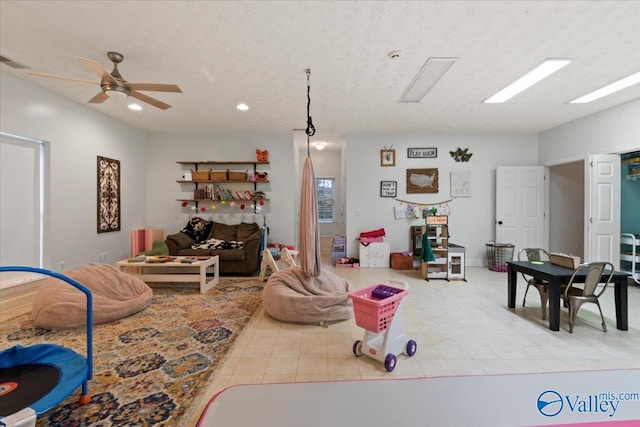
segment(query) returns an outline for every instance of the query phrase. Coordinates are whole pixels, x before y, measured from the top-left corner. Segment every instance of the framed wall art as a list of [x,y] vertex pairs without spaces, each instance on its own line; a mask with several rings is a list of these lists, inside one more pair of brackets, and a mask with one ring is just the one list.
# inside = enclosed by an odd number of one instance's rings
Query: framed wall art
[[397,195],[397,181],[381,181],[380,184],[380,197],[396,197]]
[[395,166],[395,149],[384,149],[380,150],[380,165],[383,167]]
[[455,172],[451,172],[450,195],[455,198],[460,197],[471,197],[470,191],[471,181],[471,176],[470,171],[459,171]]
[[438,168],[429,168],[427,169],[407,169],[406,177],[407,193],[438,193]]
[[408,158],[437,158],[437,148],[408,148],[407,155]]
[[104,157],[97,156],[97,232],[102,233],[116,231],[120,231],[121,226],[120,191],[120,178],[121,174],[120,161]]

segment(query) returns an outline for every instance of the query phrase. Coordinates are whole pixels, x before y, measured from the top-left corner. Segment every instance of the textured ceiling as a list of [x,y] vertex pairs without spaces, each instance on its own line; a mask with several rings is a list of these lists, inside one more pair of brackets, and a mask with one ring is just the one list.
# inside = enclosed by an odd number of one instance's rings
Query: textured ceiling
[[[306,68],[311,68],[311,111],[318,133],[425,131],[436,132],[538,132],[640,97],[640,84],[587,105],[571,105],[566,102],[640,70],[640,1],[392,1],[258,1],[254,2],[188,1],[0,1],[0,6],[0,54],[43,72],[98,81],[98,77],[76,58],[93,58],[111,71],[106,51],[119,51],[126,57],[118,69],[129,82],[178,83],[184,94],[146,92],[174,107],[164,112],[148,106],[137,114],[126,109],[123,100],[112,99],[89,107],[150,132],[206,131],[283,132],[306,127]],[[547,58],[572,58],[572,64],[504,104],[482,104],[483,100]],[[459,57],[458,62],[419,104],[403,104],[396,102],[428,57]],[[98,92],[97,86],[31,76],[2,64],[0,69],[84,104]],[[234,108],[239,101],[249,104],[251,110],[241,113]],[[393,49],[403,52],[398,60],[390,60],[386,54]]]

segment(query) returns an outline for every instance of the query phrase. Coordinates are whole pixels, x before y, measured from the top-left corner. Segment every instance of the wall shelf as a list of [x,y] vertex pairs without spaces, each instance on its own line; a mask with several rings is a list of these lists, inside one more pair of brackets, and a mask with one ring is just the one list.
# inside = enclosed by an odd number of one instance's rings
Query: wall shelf
[[[254,213],[258,213],[258,205],[260,201],[267,202],[268,199],[261,197],[255,197],[241,198],[240,196],[234,197],[233,194],[245,192],[233,190],[221,186],[229,185],[233,188],[238,188],[244,186],[245,190],[252,188],[248,193],[254,193],[258,192],[258,185],[263,184],[268,184],[269,180],[239,180],[235,179],[229,180],[199,180],[179,179],[175,181],[180,184],[194,186],[194,197],[190,198],[180,198],[175,200],[182,202],[194,203],[197,211],[200,203],[231,202],[238,204],[253,204],[253,209]],[[183,166],[188,165],[193,165],[193,171],[198,171],[199,166],[207,165],[214,166],[236,166],[241,165],[248,166],[252,166],[254,176],[258,171],[258,166],[269,165],[269,162],[251,161],[212,161],[177,161],[176,163]],[[218,192],[219,194],[210,198],[197,197],[205,195],[202,190],[208,187],[200,187],[201,184],[215,184],[210,189],[212,193]],[[228,190],[229,194],[220,194],[219,191],[223,193]],[[226,168],[220,168],[221,171]]]

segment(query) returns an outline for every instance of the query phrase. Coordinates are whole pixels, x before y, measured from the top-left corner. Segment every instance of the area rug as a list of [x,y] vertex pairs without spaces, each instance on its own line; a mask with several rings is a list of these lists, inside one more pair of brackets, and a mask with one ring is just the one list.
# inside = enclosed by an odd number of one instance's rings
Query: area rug
[[[216,287],[205,294],[200,294],[196,284],[150,284],[154,291],[153,303],[149,308],[129,317],[93,327],[94,344],[93,379],[88,383],[92,401],[87,405],[78,405],[79,390],[38,419],[37,426],[182,426],[187,422],[198,404],[211,378],[235,340],[261,304],[262,283],[251,279],[222,279]],[[0,348],[41,343],[52,343],[62,345],[86,356],[86,328],[57,331],[41,329],[33,326],[31,315],[27,314],[7,321],[0,325]]]

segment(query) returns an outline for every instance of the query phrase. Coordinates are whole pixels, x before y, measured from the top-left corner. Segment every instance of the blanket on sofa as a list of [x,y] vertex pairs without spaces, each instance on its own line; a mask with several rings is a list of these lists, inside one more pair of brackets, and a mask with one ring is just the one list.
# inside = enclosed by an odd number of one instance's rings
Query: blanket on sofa
[[263,302],[265,310],[271,317],[282,321],[296,323],[309,323],[328,322],[351,319],[352,305],[348,294],[352,289],[350,283],[345,279],[331,272],[324,271],[317,277],[305,277],[300,267],[295,266],[281,270],[271,275],[263,290]]

